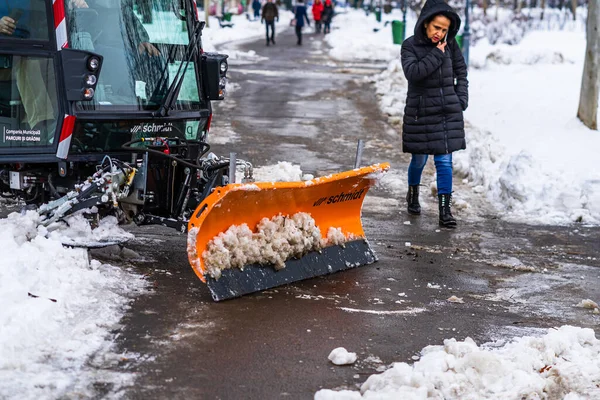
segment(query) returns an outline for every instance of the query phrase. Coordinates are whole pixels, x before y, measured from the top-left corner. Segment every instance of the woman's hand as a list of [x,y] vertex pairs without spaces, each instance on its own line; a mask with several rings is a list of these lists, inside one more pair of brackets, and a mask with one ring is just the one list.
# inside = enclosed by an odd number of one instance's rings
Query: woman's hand
[[5,16],[0,19],[0,34],[9,36],[13,34],[16,28],[16,21],[11,18],[7,16]]
[[444,53],[445,53],[445,49],[447,44],[447,42],[442,42],[440,41],[437,46],[437,48],[443,52]]

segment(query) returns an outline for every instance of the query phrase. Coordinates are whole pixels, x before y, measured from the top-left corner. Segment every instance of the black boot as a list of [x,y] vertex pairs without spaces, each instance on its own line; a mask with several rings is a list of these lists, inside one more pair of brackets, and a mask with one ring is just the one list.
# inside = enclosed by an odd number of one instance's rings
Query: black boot
[[451,228],[455,228],[457,224],[455,219],[451,213],[451,200],[452,194],[438,194],[439,204],[439,225],[443,227]]
[[414,215],[420,215],[421,211],[421,207],[419,203],[419,185],[413,185],[409,187],[408,192],[406,198],[407,204],[408,202],[407,209],[408,213]]

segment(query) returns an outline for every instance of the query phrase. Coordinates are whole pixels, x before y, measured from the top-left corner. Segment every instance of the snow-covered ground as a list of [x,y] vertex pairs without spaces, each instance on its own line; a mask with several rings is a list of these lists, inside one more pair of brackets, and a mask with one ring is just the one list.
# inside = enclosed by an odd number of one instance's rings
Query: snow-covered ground
[[[586,128],[576,117],[585,49],[585,34],[583,24],[562,24],[565,30],[531,31],[517,45],[491,44],[485,39],[479,40],[470,52],[470,95],[469,108],[465,114],[467,121],[467,150],[455,153],[455,173],[476,192],[484,194],[502,217],[513,221],[546,224],[566,224],[578,222],[595,225],[600,223],[600,170],[594,167],[594,161],[600,141],[600,133]],[[379,25],[371,17],[362,24],[357,22],[364,17],[364,12],[351,10],[347,13],[336,16],[335,25],[338,29],[327,39],[332,47],[331,55],[342,60],[362,59],[364,53],[390,60],[387,71],[374,78],[381,100],[380,104],[383,111],[389,115],[391,123],[401,123],[406,93],[406,83],[398,58],[400,45],[390,48],[391,36],[389,25],[374,33],[371,27]],[[408,22],[409,36],[414,29],[414,18]],[[355,41],[359,44],[358,51],[346,44]]]
[[[119,322],[133,296],[144,292],[146,284],[142,278],[122,268],[100,263],[96,260],[90,260],[85,249],[63,247],[62,242],[72,242],[74,238],[85,240],[99,240],[81,217],[73,217],[70,228],[58,223],[50,229],[38,225],[39,215],[32,210],[24,214],[12,213],[8,218],[0,219],[0,241],[3,251],[0,263],[0,297],[3,303],[0,309],[0,398],[26,399],[92,397],[89,385],[93,381],[111,382],[117,391],[123,385],[131,384],[133,375],[108,373],[88,366],[112,365],[124,357],[135,358],[134,354],[114,354],[111,331]],[[123,236],[127,234],[116,226],[116,219],[106,218],[96,232],[105,236]]]
[[[234,25],[230,28],[221,28],[216,17],[209,17],[209,27],[203,31],[202,39],[204,51],[210,52],[215,51],[218,46],[220,52],[228,54],[231,59],[242,60],[250,59],[255,61],[258,57],[254,51],[242,52],[228,47],[229,43],[258,39],[265,36],[265,25],[257,21],[248,20],[244,14],[241,15],[233,15],[231,21]],[[290,12],[281,11],[279,14],[279,22],[275,22],[275,29],[277,35],[290,27],[290,21],[294,15]]]

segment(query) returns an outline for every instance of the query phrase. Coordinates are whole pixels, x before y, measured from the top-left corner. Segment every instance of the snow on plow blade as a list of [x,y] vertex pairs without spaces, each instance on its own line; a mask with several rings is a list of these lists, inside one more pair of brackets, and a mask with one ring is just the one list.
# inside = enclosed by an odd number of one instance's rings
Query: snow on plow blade
[[188,257],[191,265],[198,277],[207,284],[215,301],[223,300],[297,281],[373,263],[377,260],[365,237],[361,221],[361,207],[367,191],[389,168],[389,164],[383,163],[302,182],[260,182],[249,184],[233,184],[216,188],[200,205],[188,223]]

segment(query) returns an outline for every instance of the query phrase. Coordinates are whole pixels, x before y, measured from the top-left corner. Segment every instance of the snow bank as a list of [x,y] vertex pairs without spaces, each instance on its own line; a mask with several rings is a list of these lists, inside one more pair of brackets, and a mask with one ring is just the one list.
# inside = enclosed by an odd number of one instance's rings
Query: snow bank
[[48,236],[66,245],[74,245],[82,247],[88,245],[94,248],[94,244],[109,243],[122,243],[134,238],[134,235],[121,229],[118,224],[117,218],[113,216],[108,216],[99,221],[98,227],[92,228],[88,221],[82,213],[65,218],[65,222],[54,223],[48,227]]
[[389,60],[400,56],[400,46],[393,44],[391,25],[391,19],[402,20],[400,10],[395,10],[390,14],[384,14],[382,22],[378,23],[372,13],[368,18],[363,10],[347,9],[347,11],[335,15],[333,20],[331,33],[325,36],[325,40],[331,48],[329,53],[333,58],[344,61],[361,60]]
[[[213,279],[218,279],[223,269],[236,268],[243,269],[244,266],[253,264],[272,265],[277,269],[285,268],[285,261],[292,258],[299,258],[311,251],[317,251],[324,247],[331,245],[342,245],[348,239],[339,228],[330,228],[326,238],[322,238],[320,230],[316,225],[314,220],[308,213],[297,213],[292,216],[279,215],[271,218],[263,218],[258,224],[254,232],[245,224],[231,226],[226,232],[222,232],[208,243],[202,257],[209,274]],[[191,230],[190,235],[196,235]]]
[[[4,251],[0,263],[0,297],[3,303],[0,309],[0,398],[18,398],[22,399],[88,397],[92,394],[88,385],[94,379],[111,380],[95,371],[96,376],[86,372],[86,365],[96,352],[108,353],[112,340],[110,332],[120,320],[130,300],[130,296],[143,290],[145,283],[142,278],[118,268],[88,259],[87,251],[83,249],[62,247],[60,234],[57,230],[48,238],[46,228],[38,226],[39,216],[35,211],[30,211],[23,215],[13,213],[4,219],[0,219],[0,242]],[[119,382],[114,382],[116,388],[125,381],[119,376]],[[80,231],[88,230],[79,225]]]
[[260,182],[281,182],[304,181],[313,179],[313,176],[309,174],[304,174],[299,165],[296,165],[286,161],[279,162],[275,165],[269,165],[255,168],[253,172],[255,181]]
[[516,64],[528,65],[543,64],[560,64],[564,63],[573,64],[581,61],[585,51],[585,38],[582,39],[582,31],[565,32],[561,31],[533,31],[526,35],[520,43],[515,46],[503,44],[492,45],[486,41],[482,41],[470,49],[470,67],[482,69],[495,64],[507,65]]
[[522,337],[505,344],[498,342],[479,347],[470,337],[462,341],[447,338],[442,346],[426,346],[421,352],[420,360],[411,365],[404,363],[394,363],[392,368],[381,374],[371,375],[361,386],[360,393],[349,391],[336,392],[326,389],[318,391],[315,395],[315,400],[368,399],[422,399],[426,398],[447,399],[542,399],[551,398],[578,399],[600,398],[600,341],[596,338],[593,330],[567,326],[557,329],[550,329],[544,337]]
[[470,75],[470,106],[464,116],[477,127],[467,130],[467,151],[456,153],[455,171],[467,177],[475,189],[487,193],[489,199],[508,220],[548,224],[566,224],[576,222],[600,224],[600,172],[593,164],[600,141],[599,132],[589,130],[576,119],[585,50],[585,37],[583,32],[545,32],[542,36],[528,35],[515,50],[515,54],[527,54],[536,47],[545,47],[540,43],[543,36],[568,62],[558,64],[540,63],[530,66],[519,64],[489,66],[484,70],[471,70]]

